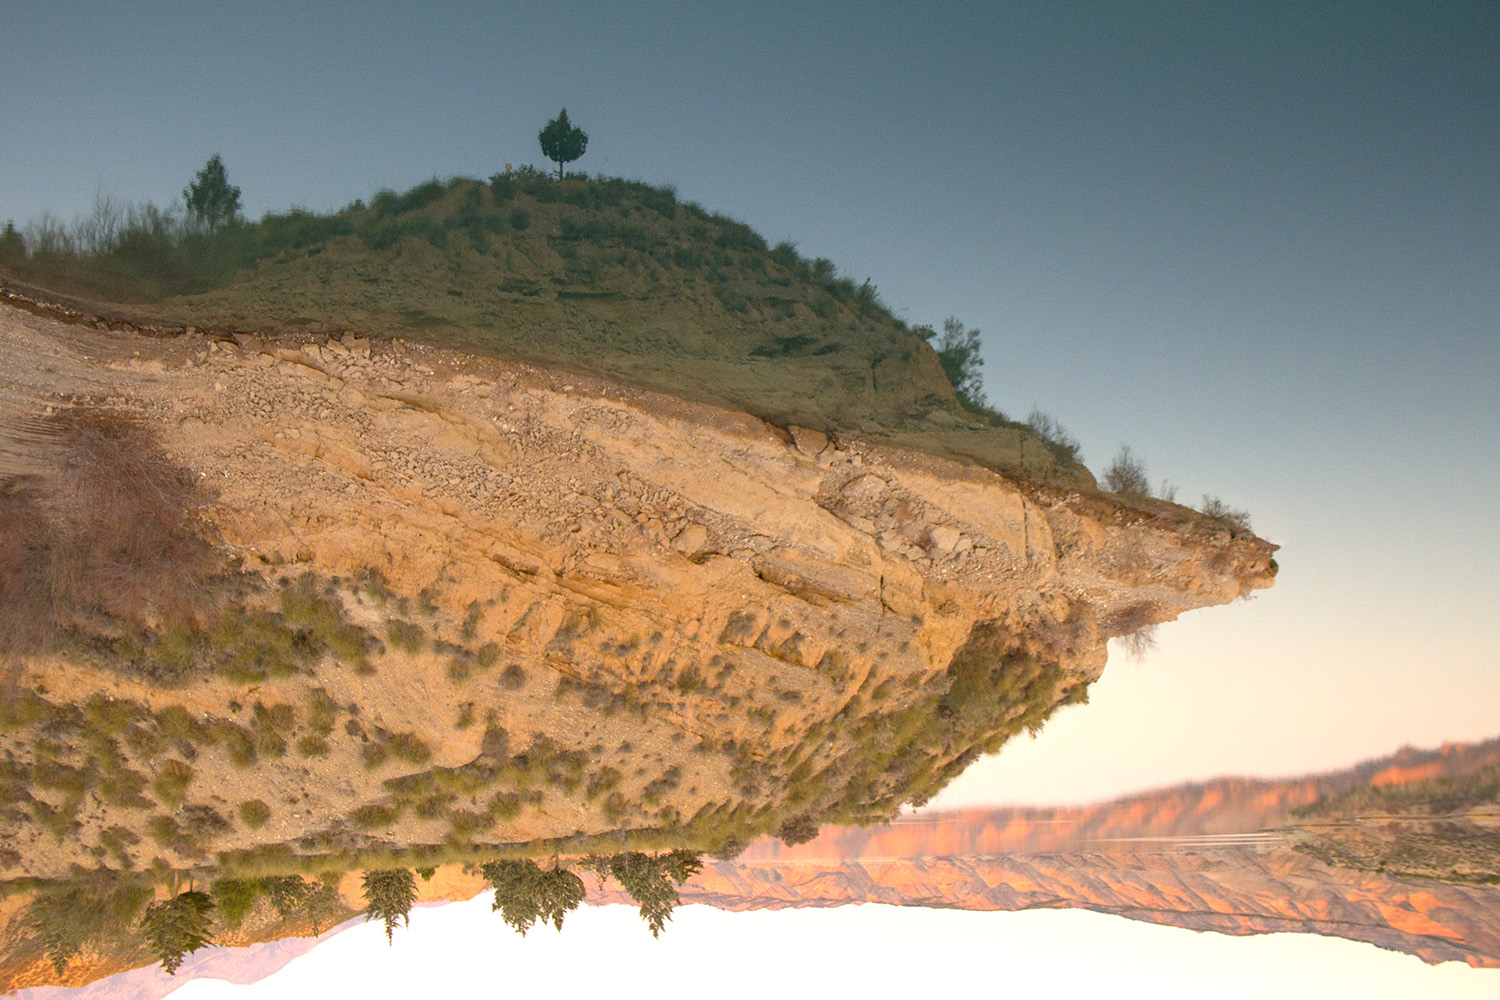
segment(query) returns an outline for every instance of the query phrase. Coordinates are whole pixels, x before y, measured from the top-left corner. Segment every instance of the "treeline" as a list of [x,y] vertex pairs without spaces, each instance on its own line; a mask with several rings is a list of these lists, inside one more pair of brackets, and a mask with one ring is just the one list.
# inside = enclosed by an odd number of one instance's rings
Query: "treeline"
[[[238,931],[261,899],[265,899],[280,921],[309,924],[316,935],[355,913],[339,900],[337,872],[310,879],[295,875],[213,881],[206,892],[192,885],[163,900],[152,901],[154,890],[147,880],[126,876],[96,874],[68,882],[40,886],[24,917],[33,943],[61,977],[71,960],[86,947],[99,948],[111,944],[134,951],[142,947],[172,975],[188,954],[215,943],[214,933]],[[539,921],[561,930],[565,916],[583,902],[587,892],[581,876],[555,859],[545,868],[533,861],[508,859],[482,863],[480,870],[495,892],[492,910],[500,913],[504,922],[523,936]],[[702,855],[692,851],[676,850],[665,853],[624,852],[609,856],[589,855],[578,864],[582,870],[593,873],[601,886],[612,877],[634,901],[653,937],[658,937],[680,900],[677,888],[703,868]],[[363,871],[364,919],[382,922],[389,942],[398,923],[406,924],[417,897],[417,877],[431,878],[435,869],[388,868]]]

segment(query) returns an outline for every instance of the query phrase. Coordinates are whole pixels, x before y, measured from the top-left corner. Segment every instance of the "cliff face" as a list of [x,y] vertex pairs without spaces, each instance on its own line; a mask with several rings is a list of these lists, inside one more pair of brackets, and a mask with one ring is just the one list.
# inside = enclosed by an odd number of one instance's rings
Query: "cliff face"
[[[46,413],[100,407],[145,425],[169,459],[205,488],[204,523],[268,597],[240,612],[238,632],[211,623],[180,638],[112,623],[84,654],[11,658],[8,683],[65,728],[68,707],[100,691],[119,704],[121,739],[87,760],[79,717],[77,755],[32,762],[26,720],[8,734],[21,783],[42,763],[83,775],[77,796],[36,786],[27,793],[58,838],[13,809],[4,816],[10,875],[56,876],[114,853],[185,868],[207,854],[280,844],[299,854],[397,845],[534,841],[634,828],[756,834],[797,813],[823,818],[889,815],[907,797],[928,795],[978,754],[1080,694],[1104,667],[1106,638],[1271,585],[1273,546],[1175,508],[1149,511],[1006,479],[987,470],[524,365],[351,336],[310,343],[190,334],[155,339],[71,325],[0,308],[0,474],[26,474],[42,498],[64,466],[49,442]],[[285,670],[227,657],[222,644],[260,626],[285,629],[312,651]],[[100,795],[87,774],[138,773],[146,797]],[[168,814],[201,806],[183,836],[147,826],[153,806]],[[238,804],[269,804],[272,821],[259,831],[233,820]],[[175,745],[191,762],[160,778]]]

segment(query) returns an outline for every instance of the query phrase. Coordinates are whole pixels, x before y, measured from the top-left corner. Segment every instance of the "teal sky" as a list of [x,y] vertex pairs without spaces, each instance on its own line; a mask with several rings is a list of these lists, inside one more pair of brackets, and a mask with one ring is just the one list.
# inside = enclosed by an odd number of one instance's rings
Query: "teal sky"
[[1018,417],[1037,404],[1070,428],[1096,472],[1127,442],[1191,504],[1207,491],[1250,511],[1257,531],[1283,546],[1279,585],[1250,602],[1195,613],[1165,628],[1144,662],[1112,661],[1089,706],[1063,711],[1042,735],[970,770],[940,802],[1082,800],[1220,772],[1287,774],[1343,766],[1402,745],[1488,738],[1500,731],[1500,405],[1500,4],[1476,2],[597,4],[193,4],[25,3],[0,1],[0,220],[83,213],[98,192],[168,204],[215,151],[253,214],[299,206],[321,210],[437,176],[487,176],[508,164],[544,163],[534,136],[562,105],[591,138],[578,169],[657,182],[873,283],[904,320],[937,325],[950,314],[983,331],[986,388],[993,404]]

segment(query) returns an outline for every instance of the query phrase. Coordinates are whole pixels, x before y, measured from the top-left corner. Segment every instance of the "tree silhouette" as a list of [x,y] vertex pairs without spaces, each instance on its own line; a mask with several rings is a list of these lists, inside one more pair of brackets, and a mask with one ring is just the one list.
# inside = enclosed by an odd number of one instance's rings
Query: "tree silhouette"
[[702,868],[701,854],[684,850],[676,850],[668,854],[651,856],[640,852],[627,852],[610,857],[610,872],[636,903],[653,936],[657,938],[680,899],[673,882],[680,885]]
[[367,904],[365,915],[366,921],[379,917],[384,923],[388,944],[392,941],[393,928],[398,919],[409,926],[409,912],[416,899],[415,874],[407,868],[396,869],[365,871],[362,876],[362,885]]
[[559,171],[559,180],[563,180],[563,164],[579,159],[584,153],[588,142],[588,135],[580,129],[571,125],[564,107],[558,117],[550,121],[539,133],[538,137],[542,151],[547,158],[558,163]]
[[163,968],[172,976],[179,969],[185,955],[213,943],[209,933],[214,903],[209,895],[200,891],[190,890],[163,902],[150,904],[142,919],[142,929],[151,949],[161,960]]
[[207,162],[204,168],[198,172],[195,179],[183,192],[189,218],[202,224],[212,233],[235,218],[240,209],[240,189],[228,183],[226,171],[220,155],[216,153]]
[[523,937],[536,921],[551,922],[560,932],[565,914],[576,908],[585,898],[586,890],[582,880],[573,871],[560,867],[544,871],[533,861],[504,860],[485,864],[482,868],[483,876],[496,888],[492,910],[501,912],[503,920]]

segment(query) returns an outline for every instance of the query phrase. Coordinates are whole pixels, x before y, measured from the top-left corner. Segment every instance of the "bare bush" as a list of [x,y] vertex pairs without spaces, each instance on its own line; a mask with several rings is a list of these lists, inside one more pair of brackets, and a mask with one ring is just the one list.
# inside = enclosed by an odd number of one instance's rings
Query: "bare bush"
[[1147,602],[1128,606],[1112,613],[1101,622],[1102,628],[1107,637],[1119,640],[1127,657],[1139,661],[1155,647],[1158,626],[1154,607]]
[[1145,497],[1150,495],[1150,486],[1144,462],[1137,456],[1133,454],[1129,446],[1124,445],[1104,474],[1104,479],[1107,489],[1114,493],[1129,496]]
[[1200,510],[1206,516],[1226,522],[1237,530],[1250,531],[1250,516],[1247,511],[1231,508],[1217,497],[1205,494],[1202,499]]
[[1074,463],[1082,463],[1080,444],[1064,427],[1059,421],[1034,406],[1028,416],[1026,422],[1027,426],[1039,434],[1052,452],[1058,457]]

